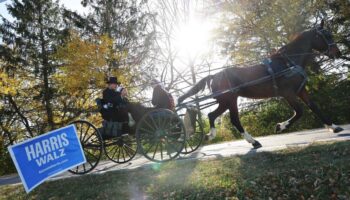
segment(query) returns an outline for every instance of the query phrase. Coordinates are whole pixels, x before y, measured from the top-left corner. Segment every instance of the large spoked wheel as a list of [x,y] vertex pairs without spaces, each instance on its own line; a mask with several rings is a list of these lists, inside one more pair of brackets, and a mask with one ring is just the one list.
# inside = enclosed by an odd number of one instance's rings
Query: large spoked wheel
[[70,123],[75,125],[77,132],[79,138],[84,152],[85,157],[87,162],[69,170],[71,173],[76,174],[84,174],[89,172],[93,170],[97,165],[98,164],[102,154],[103,148],[103,144],[101,136],[97,128],[89,122],[87,121],[81,120],[80,120]]
[[156,109],[158,110],[151,111],[147,113],[142,117],[137,126],[136,132],[137,140],[141,153],[147,158],[152,161],[159,162],[163,162],[171,160],[177,157],[181,152],[185,144],[185,137],[186,139],[185,129],[182,120],[173,112],[169,110],[165,109]]
[[196,118],[196,121],[194,130],[189,130],[191,131],[186,132],[187,136],[185,145],[181,153],[184,154],[188,154],[193,152],[197,150],[200,146],[205,136],[202,121],[199,120],[201,119]]
[[133,159],[137,152],[137,147],[138,147],[136,139],[134,136],[128,134],[120,137],[115,138],[107,140],[105,140],[104,147],[106,156],[112,161],[118,163],[124,163],[128,162]]

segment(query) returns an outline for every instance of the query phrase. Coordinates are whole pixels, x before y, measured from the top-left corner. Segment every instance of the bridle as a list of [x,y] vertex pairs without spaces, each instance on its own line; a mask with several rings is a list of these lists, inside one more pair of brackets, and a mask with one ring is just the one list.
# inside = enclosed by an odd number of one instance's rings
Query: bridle
[[316,32],[317,36],[316,34],[317,38],[319,35],[327,45],[327,50],[324,50],[326,51],[320,53],[324,54],[329,55],[330,51],[333,46],[336,46],[336,43],[333,41],[329,41],[326,37],[324,31],[324,29],[320,28],[316,28]]

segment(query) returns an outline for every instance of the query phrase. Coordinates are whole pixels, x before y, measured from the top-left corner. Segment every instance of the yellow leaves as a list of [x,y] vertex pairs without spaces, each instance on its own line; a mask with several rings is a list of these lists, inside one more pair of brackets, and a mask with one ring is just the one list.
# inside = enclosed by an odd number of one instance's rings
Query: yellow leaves
[[13,78],[9,77],[6,73],[0,71],[0,95],[12,95],[16,94],[16,89],[17,81]]
[[117,70],[112,71],[109,67],[111,61],[118,61],[125,55],[120,53],[115,53],[113,49],[113,40],[107,36],[102,36],[96,37],[91,40],[84,40],[74,33],[72,33],[70,38],[63,46],[58,49],[56,56],[63,64],[59,71],[55,74],[55,78],[62,86],[60,89],[70,93],[74,96],[92,87],[95,88],[103,88],[105,85],[105,78],[109,75],[119,75],[121,74],[120,70],[116,71]]

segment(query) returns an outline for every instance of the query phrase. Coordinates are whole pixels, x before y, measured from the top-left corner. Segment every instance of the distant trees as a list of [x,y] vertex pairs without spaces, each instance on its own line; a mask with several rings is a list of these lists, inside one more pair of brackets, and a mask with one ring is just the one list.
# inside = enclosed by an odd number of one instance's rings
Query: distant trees
[[[116,75],[127,86],[131,83],[140,82],[141,72],[146,73],[151,70],[144,65],[153,38],[151,14],[145,11],[145,2],[135,0],[131,1],[125,0],[83,1],[83,5],[91,7],[92,11],[87,17],[60,7],[57,1],[49,0],[30,0],[24,1],[14,0],[7,8],[14,21],[9,21],[3,18],[0,24],[0,86],[0,128],[1,156],[8,158],[8,151],[3,151],[9,145],[26,138],[31,137],[68,124],[72,120],[79,117],[97,117],[91,113],[94,104],[94,100],[105,86],[105,79],[111,75]],[[136,90],[130,90],[131,93]]]

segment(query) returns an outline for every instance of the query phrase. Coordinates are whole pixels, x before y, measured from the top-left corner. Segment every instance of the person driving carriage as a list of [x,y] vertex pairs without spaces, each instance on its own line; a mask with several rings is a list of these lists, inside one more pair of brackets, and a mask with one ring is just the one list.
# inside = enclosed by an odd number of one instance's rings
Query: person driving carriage
[[111,121],[121,121],[123,118],[123,116],[117,112],[110,108],[119,108],[125,106],[128,102],[127,98],[126,97],[127,93],[127,89],[123,89],[123,94],[120,87],[120,81],[119,83],[117,77],[109,77],[107,81],[108,86],[107,87],[107,88],[103,90],[103,95],[104,107],[106,111],[104,118],[107,118],[104,120]]
[[129,131],[129,126],[133,126],[135,122],[125,108],[128,103],[127,95],[128,95],[127,89],[121,86],[121,84],[118,80],[117,77],[109,77],[107,81],[108,86],[107,87],[107,88],[103,90],[103,103],[101,113],[102,113],[102,117],[106,122],[103,123],[112,122],[128,122],[127,124],[125,123],[122,126],[122,132],[124,133],[128,133]]

